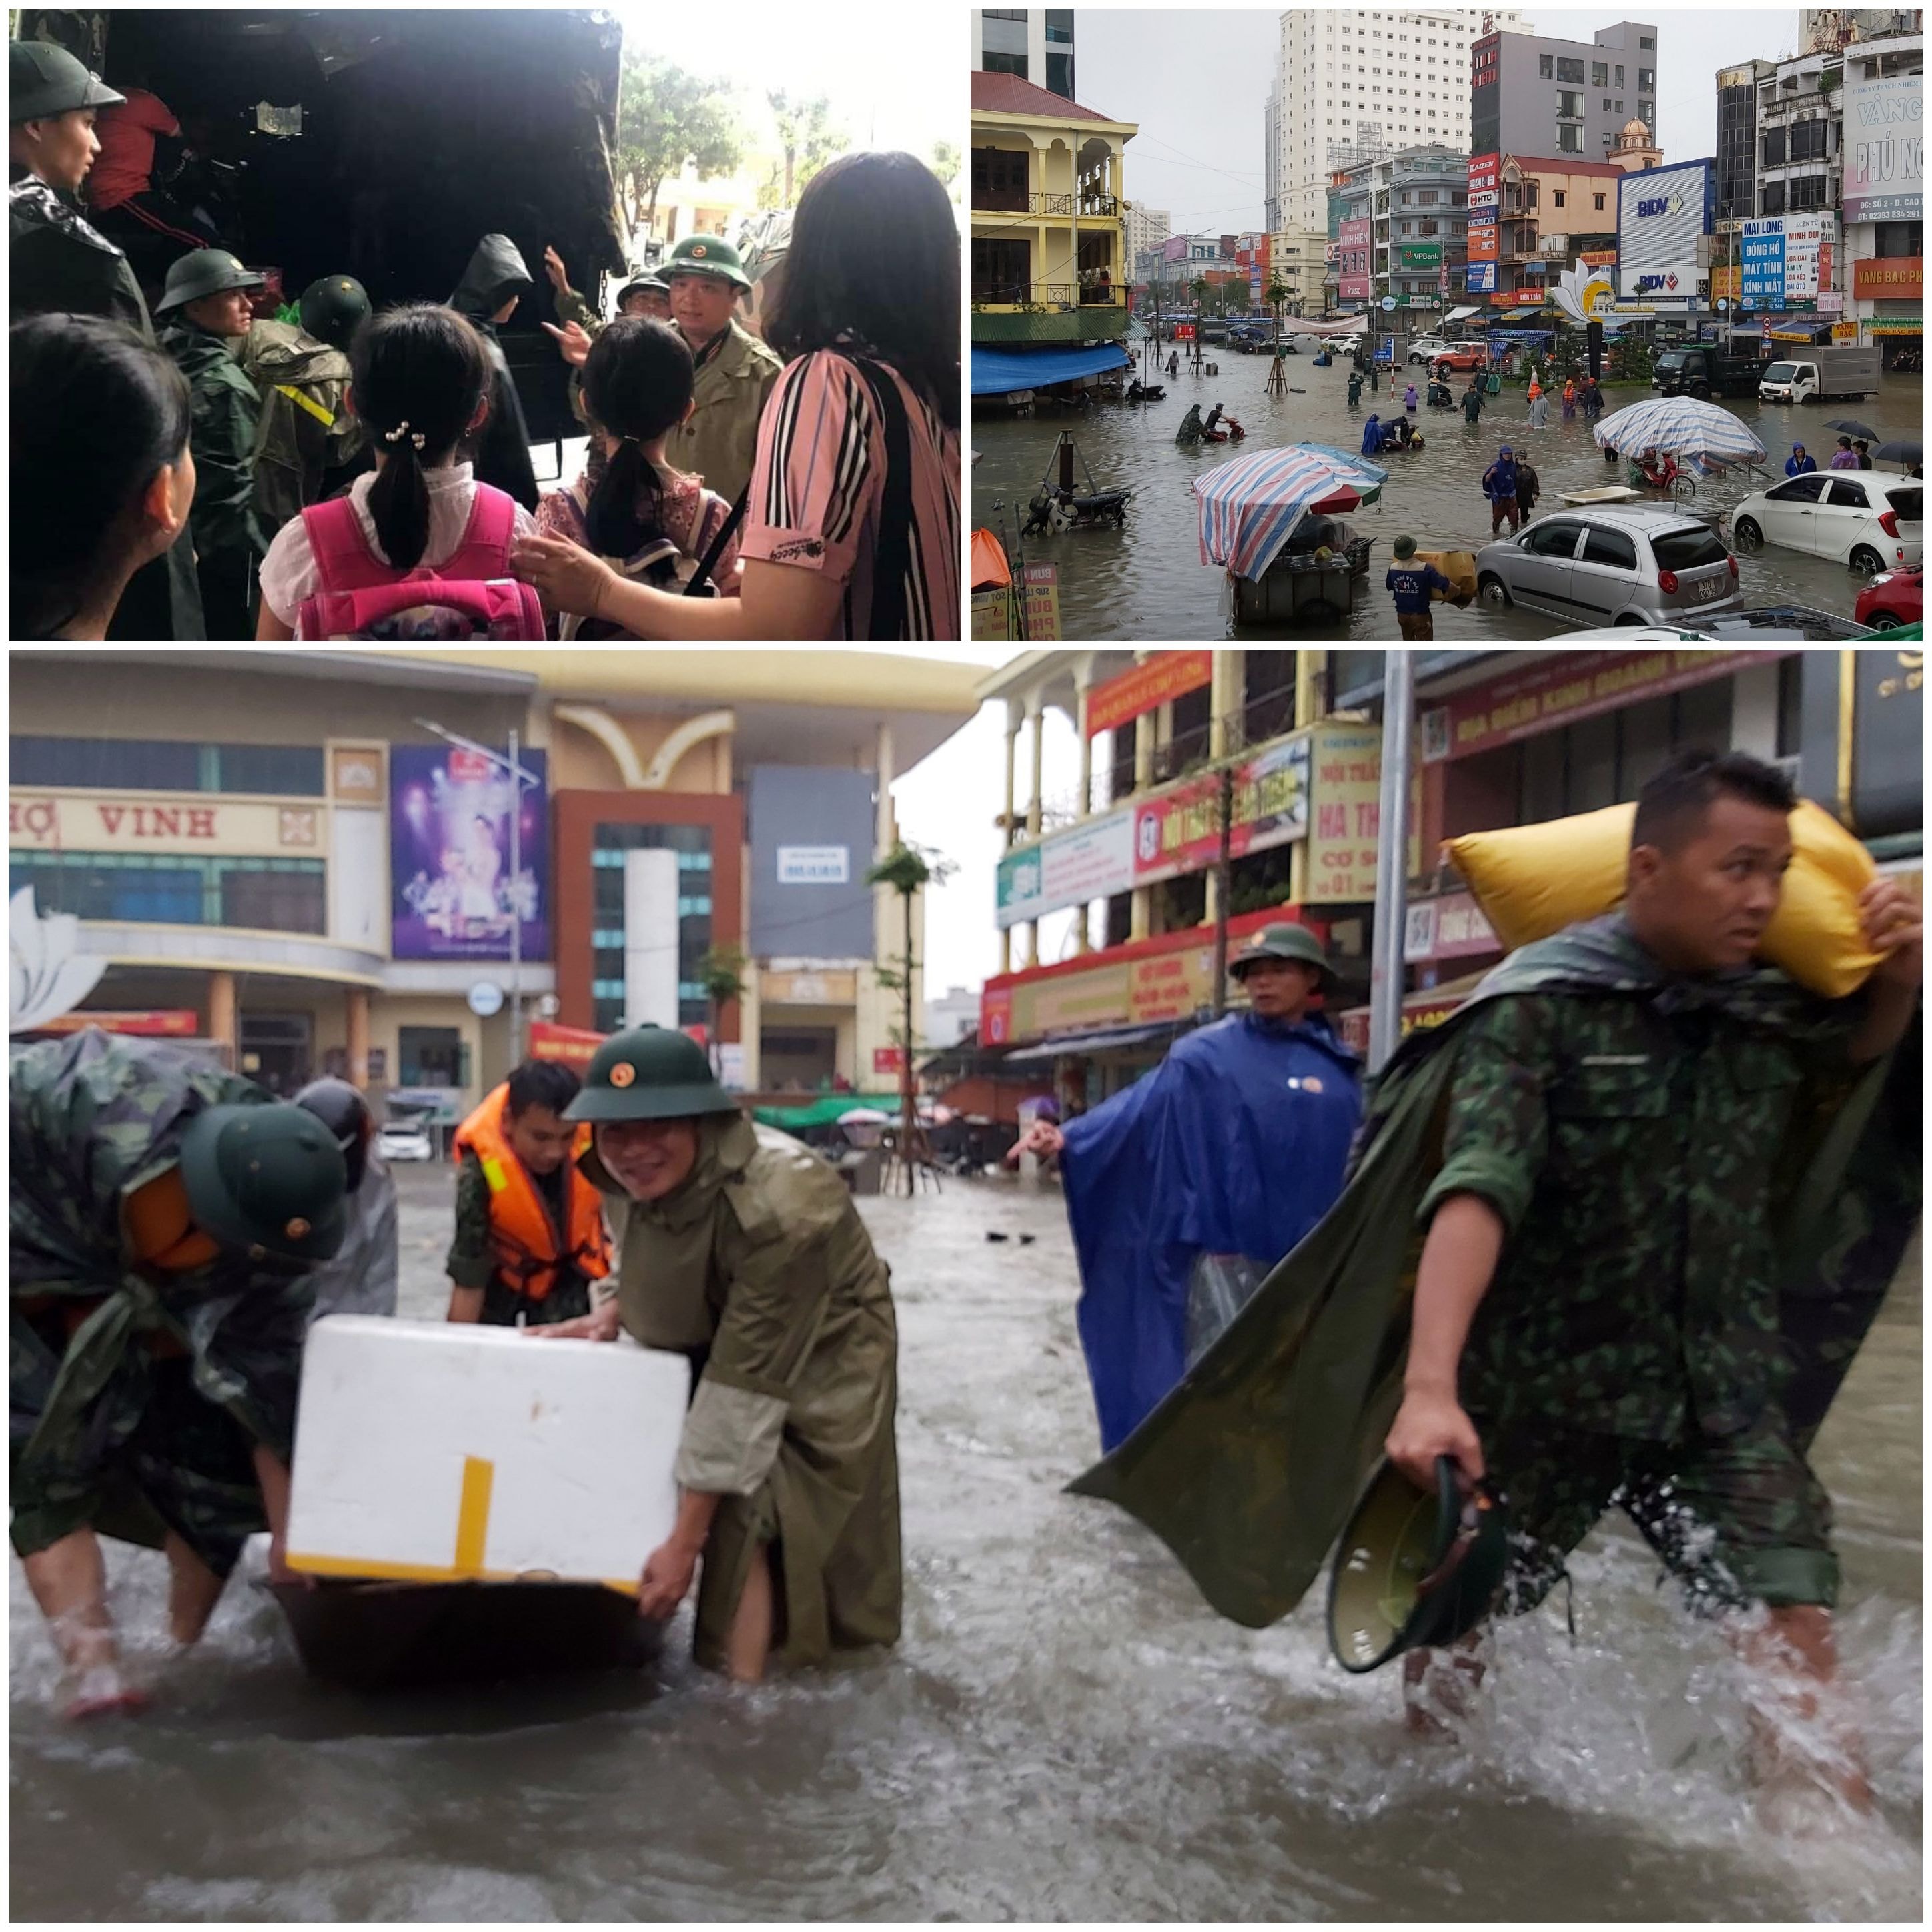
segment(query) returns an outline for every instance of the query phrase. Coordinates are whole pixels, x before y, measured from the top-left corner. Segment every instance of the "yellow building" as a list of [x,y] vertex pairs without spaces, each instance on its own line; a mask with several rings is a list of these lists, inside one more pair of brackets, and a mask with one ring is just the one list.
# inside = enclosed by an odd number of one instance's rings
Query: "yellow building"
[[1270,236],[1270,277],[1288,292],[1282,307],[1287,314],[1316,316],[1323,314],[1324,271],[1327,236],[1324,230],[1277,230]]
[[1116,121],[1011,74],[975,70],[970,74],[970,283],[974,343],[1060,345],[1110,340],[1125,334],[1132,263],[1126,259],[1124,154],[1138,126]]

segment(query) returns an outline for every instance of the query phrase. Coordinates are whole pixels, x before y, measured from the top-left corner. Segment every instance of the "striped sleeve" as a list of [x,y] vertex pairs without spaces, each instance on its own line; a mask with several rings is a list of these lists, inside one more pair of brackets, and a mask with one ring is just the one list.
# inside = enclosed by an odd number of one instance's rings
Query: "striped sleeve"
[[849,362],[821,351],[793,362],[781,374],[764,410],[740,550],[743,557],[814,569],[844,583],[854,575],[861,530],[879,485],[872,401]]

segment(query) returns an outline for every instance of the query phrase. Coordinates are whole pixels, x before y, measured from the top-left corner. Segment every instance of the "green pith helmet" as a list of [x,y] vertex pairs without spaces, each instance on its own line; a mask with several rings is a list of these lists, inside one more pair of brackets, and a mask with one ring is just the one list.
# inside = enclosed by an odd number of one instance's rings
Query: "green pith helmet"
[[319,1262],[332,1257],[340,1247],[346,1226],[346,1169],[343,1154],[325,1125],[308,1110],[290,1103],[211,1106],[194,1116],[182,1140],[178,1164],[195,1223],[226,1246],[262,1252],[293,1260]]
[[320,278],[304,291],[300,301],[301,326],[306,334],[345,351],[356,328],[370,314],[371,304],[365,288],[356,278],[340,274]]
[[16,40],[10,42],[10,124],[50,118],[80,109],[122,104],[126,97],[107,86],[64,49],[44,41]]
[[1416,554],[1417,545],[1412,536],[1404,535],[1395,538],[1393,546],[1393,554],[1397,560],[1406,561]]
[[580,1092],[566,1111],[563,1118],[571,1122],[672,1119],[737,1112],[738,1103],[713,1076],[704,1048],[686,1034],[654,1025],[645,1025],[621,1032],[603,1042],[592,1060]]
[[1370,1672],[1409,1648],[1444,1646],[1472,1630],[1487,1616],[1508,1565],[1508,1522],[1502,1500],[1480,1485],[1470,1497],[1462,1495],[1453,1460],[1442,1456],[1436,1461],[1437,1493],[1428,1496],[1386,1460],[1372,1478],[1341,1536],[1331,1573],[1327,1611],[1330,1642],[1337,1662],[1352,1674]]
[[1321,969],[1324,983],[1332,983],[1336,976],[1318,940],[1306,927],[1285,921],[1263,928],[1229,962],[1228,970],[1238,979],[1244,978],[1249,968],[1265,959],[1286,960],[1310,964]]
[[162,296],[155,306],[156,314],[167,311],[205,296],[233,289],[250,289],[263,286],[263,278],[248,270],[236,256],[224,249],[209,248],[194,250],[176,260],[169,268]]
[[680,274],[705,275],[729,280],[748,292],[752,285],[744,272],[738,251],[731,243],[716,236],[694,235],[676,244],[658,272],[667,281]]
[[616,306],[621,314],[625,300],[634,293],[646,293],[668,300],[669,294],[668,284],[661,272],[652,273],[634,278],[619,290],[616,299]]

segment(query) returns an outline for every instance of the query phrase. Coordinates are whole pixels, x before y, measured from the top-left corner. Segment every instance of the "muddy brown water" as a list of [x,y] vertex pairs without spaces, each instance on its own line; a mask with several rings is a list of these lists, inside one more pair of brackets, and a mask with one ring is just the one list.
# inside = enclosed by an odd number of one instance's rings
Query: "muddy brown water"
[[[1060,1492],[1094,1451],[1095,1428],[1072,1318],[1076,1280],[1058,1195],[950,1182],[940,1196],[863,1204],[893,1275],[904,1337],[901,1416],[908,1614],[899,1650],[740,1694],[696,1672],[679,1645],[658,1681],[616,1676],[415,1696],[358,1698],[304,1680],[274,1607],[237,1582],[192,1658],[160,1658],[164,1578],[158,1558],[110,1545],[116,1610],[151,1674],[155,1707],[142,1719],[70,1728],[56,1717],[56,1665],[15,1564],[12,1600],[12,1912],[32,1919],[1141,1918],[1917,1919],[1921,1804],[1920,1301],[1916,1249],[1820,1441],[1818,1462],[1838,1502],[1846,1674],[1868,1738],[1882,1812],[1856,1832],[1806,1840],[1760,1828],[1741,1769],[1744,1724],[1733,1665],[1718,1634],[1680,1615],[1641,1546],[1615,1527],[1598,1532],[1576,1562],[1577,1642],[1566,1637],[1560,1602],[1501,1631],[1495,1694],[1466,1746],[1421,1749],[1403,1735],[1390,1677],[1348,1678],[1328,1658],[1316,1604],[1258,1634],[1214,1617],[1161,1546],[1115,1510]],[[404,1172],[405,1313],[440,1314],[452,1191],[446,1170]]]

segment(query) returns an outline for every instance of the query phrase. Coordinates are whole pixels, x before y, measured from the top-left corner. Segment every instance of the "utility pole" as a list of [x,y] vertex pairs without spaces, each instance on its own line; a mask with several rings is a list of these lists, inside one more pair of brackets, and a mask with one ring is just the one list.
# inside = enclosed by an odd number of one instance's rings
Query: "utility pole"
[[1407,875],[1409,762],[1414,695],[1414,659],[1409,652],[1386,652],[1372,977],[1369,1072],[1378,1073],[1400,1044],[1403,989]]
[[1212,1009],[1216,1019],[1224,1016],[1227,1004],[1226,988],[1232,874],[1231,854],[1234,770],[1232,762],[1223,762],[1219,774],[1219,838],[1216,870],[1216,904]]
[[902,993],[903,1042],[900,1066],[901,1140],[908,1198],[916,1192],[915,1152],[917,1126],[912,1066],[914,1034],[912,894],[903,896],[904,950]]

